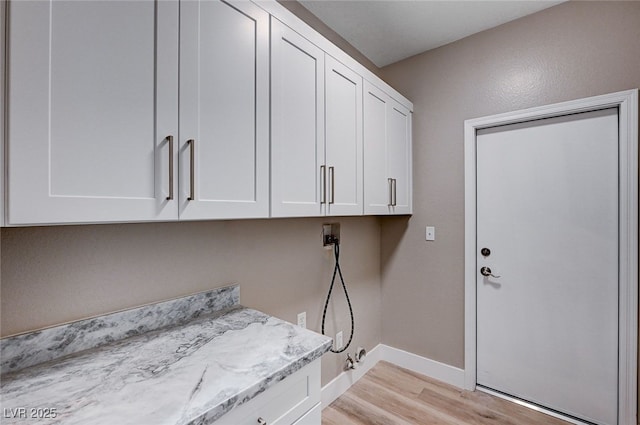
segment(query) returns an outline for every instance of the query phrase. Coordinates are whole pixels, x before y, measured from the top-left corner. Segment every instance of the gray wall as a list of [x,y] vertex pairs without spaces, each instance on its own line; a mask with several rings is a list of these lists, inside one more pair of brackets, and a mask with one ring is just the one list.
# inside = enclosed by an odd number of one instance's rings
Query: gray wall
[[[321,242],[321,224],[330,220],[316,219],[282,219],[239,221],[68,226],[2,229],[2,265],[1,330],[3,336],[180,296],[236,282],[241,284],[241,303],[295,323],[298,312],[307,311],[307,327],[319,331],[323,305],[333,269],[332,251],[323,249]],[[379,242],[380,225],[376,217],[340,219],[342,240],[341,263],[354,306],[357,331],[352,354],[358,344],[371,348],[381,341]],[[328,314],[328,330],[334,334],[337,322],[348,338],[350,323],[342,292],[337,290],[334,297],[337,301]],[[323,385],[339,374],[343,356],[329,353],[323,359]]]
[[[464,365],[464,215],[463,122],[467,119],[552,103],[640,87],[640,2],[568,2],[389,66],[382,69],[383,78],[414,103],[414,214],[411,219],[384,219],[382,226],[382,264],[383,342],[462,369]],[[425,225],[436,225],[436,242],[424,242]]]

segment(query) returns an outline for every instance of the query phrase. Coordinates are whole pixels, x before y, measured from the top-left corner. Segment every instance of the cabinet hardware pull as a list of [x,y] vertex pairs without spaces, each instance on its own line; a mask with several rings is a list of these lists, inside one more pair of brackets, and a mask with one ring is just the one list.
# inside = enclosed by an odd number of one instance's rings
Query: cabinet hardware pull
[[190,196],[186,199],[189,201],[195,200],[195,140],[190,138],[187,142],[190,147]]
[[397,179],[394,178],[393,181],[393,206],[397,206]]
[[335,201],[334,197],[335,193],[335,171],[333,166],[330,166],[329,169],[330,189],[330,197],[329,204],[334,204]]
[[259,417],[257,421],[259,423],[257,424],[263,425],[267,425],[267,423],[263,418]]
[[325,204],[326,202],[326,166],[321,164],[320,169],[321,173],[321,177],[322,193],[321,204]]
[[389,201],[388,206],[393,206],[393,180],[392,178],[388,178],[389,190]]
[[169,145],[168,150],[169,148],[169,161],[168,165],[169,165],[168,171],[169,189],[169,194],[166,198],[166,200],[174,200],[174,182],[173,184],[174,176],[174,158],[173,154],[174,148],[174,139],[172,135],[170,135],[166,137]]

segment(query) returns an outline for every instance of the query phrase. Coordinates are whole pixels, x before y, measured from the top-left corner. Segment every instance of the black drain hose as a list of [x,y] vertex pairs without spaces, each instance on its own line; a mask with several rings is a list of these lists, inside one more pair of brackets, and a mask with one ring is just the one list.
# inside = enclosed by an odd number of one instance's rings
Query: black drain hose
[[334,249],[335,265],[330,286],[324,306],[321,331],[324,336],[325,334],[325,322],[327,309],[337,274],[339,275],[349,309],[351,322],[351,331],[349,339],[346,345],[342,349],[338,350],[330,349],[331,352],[336,353],[342,353],[348,348],[352,341],[354,334],[354,316],[352,306],[349,297],[344,279],[341,270],[339,262],[339,256],[340,250],[339,245],[339,241],[334,241]]

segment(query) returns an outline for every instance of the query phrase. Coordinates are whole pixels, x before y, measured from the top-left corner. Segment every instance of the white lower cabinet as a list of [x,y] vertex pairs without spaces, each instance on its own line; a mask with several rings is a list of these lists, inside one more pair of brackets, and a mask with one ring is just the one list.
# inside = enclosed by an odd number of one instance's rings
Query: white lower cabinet
[[320,359],[317,359],[270,388],[261,394],[244,404],[230,411],[215,422],[216,425],[321,425],[321,411],[320,407],[321,391],[320,373],[321,369]]
[[302,417],[296,421],[293,425],[316,425],[321,423],[321,416],[322,408],[320,403],[318,403],[309,411]]

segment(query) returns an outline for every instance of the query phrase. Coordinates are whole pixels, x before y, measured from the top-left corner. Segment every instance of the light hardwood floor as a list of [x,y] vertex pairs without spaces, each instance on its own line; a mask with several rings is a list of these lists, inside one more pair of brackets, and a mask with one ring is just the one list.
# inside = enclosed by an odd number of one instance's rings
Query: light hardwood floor
[[499,425],[569,425],[569,423],[479,391],[472,392],[460,389],[401,368],[386,362],[380,362],[345,393],[322,411],[322,425]]

